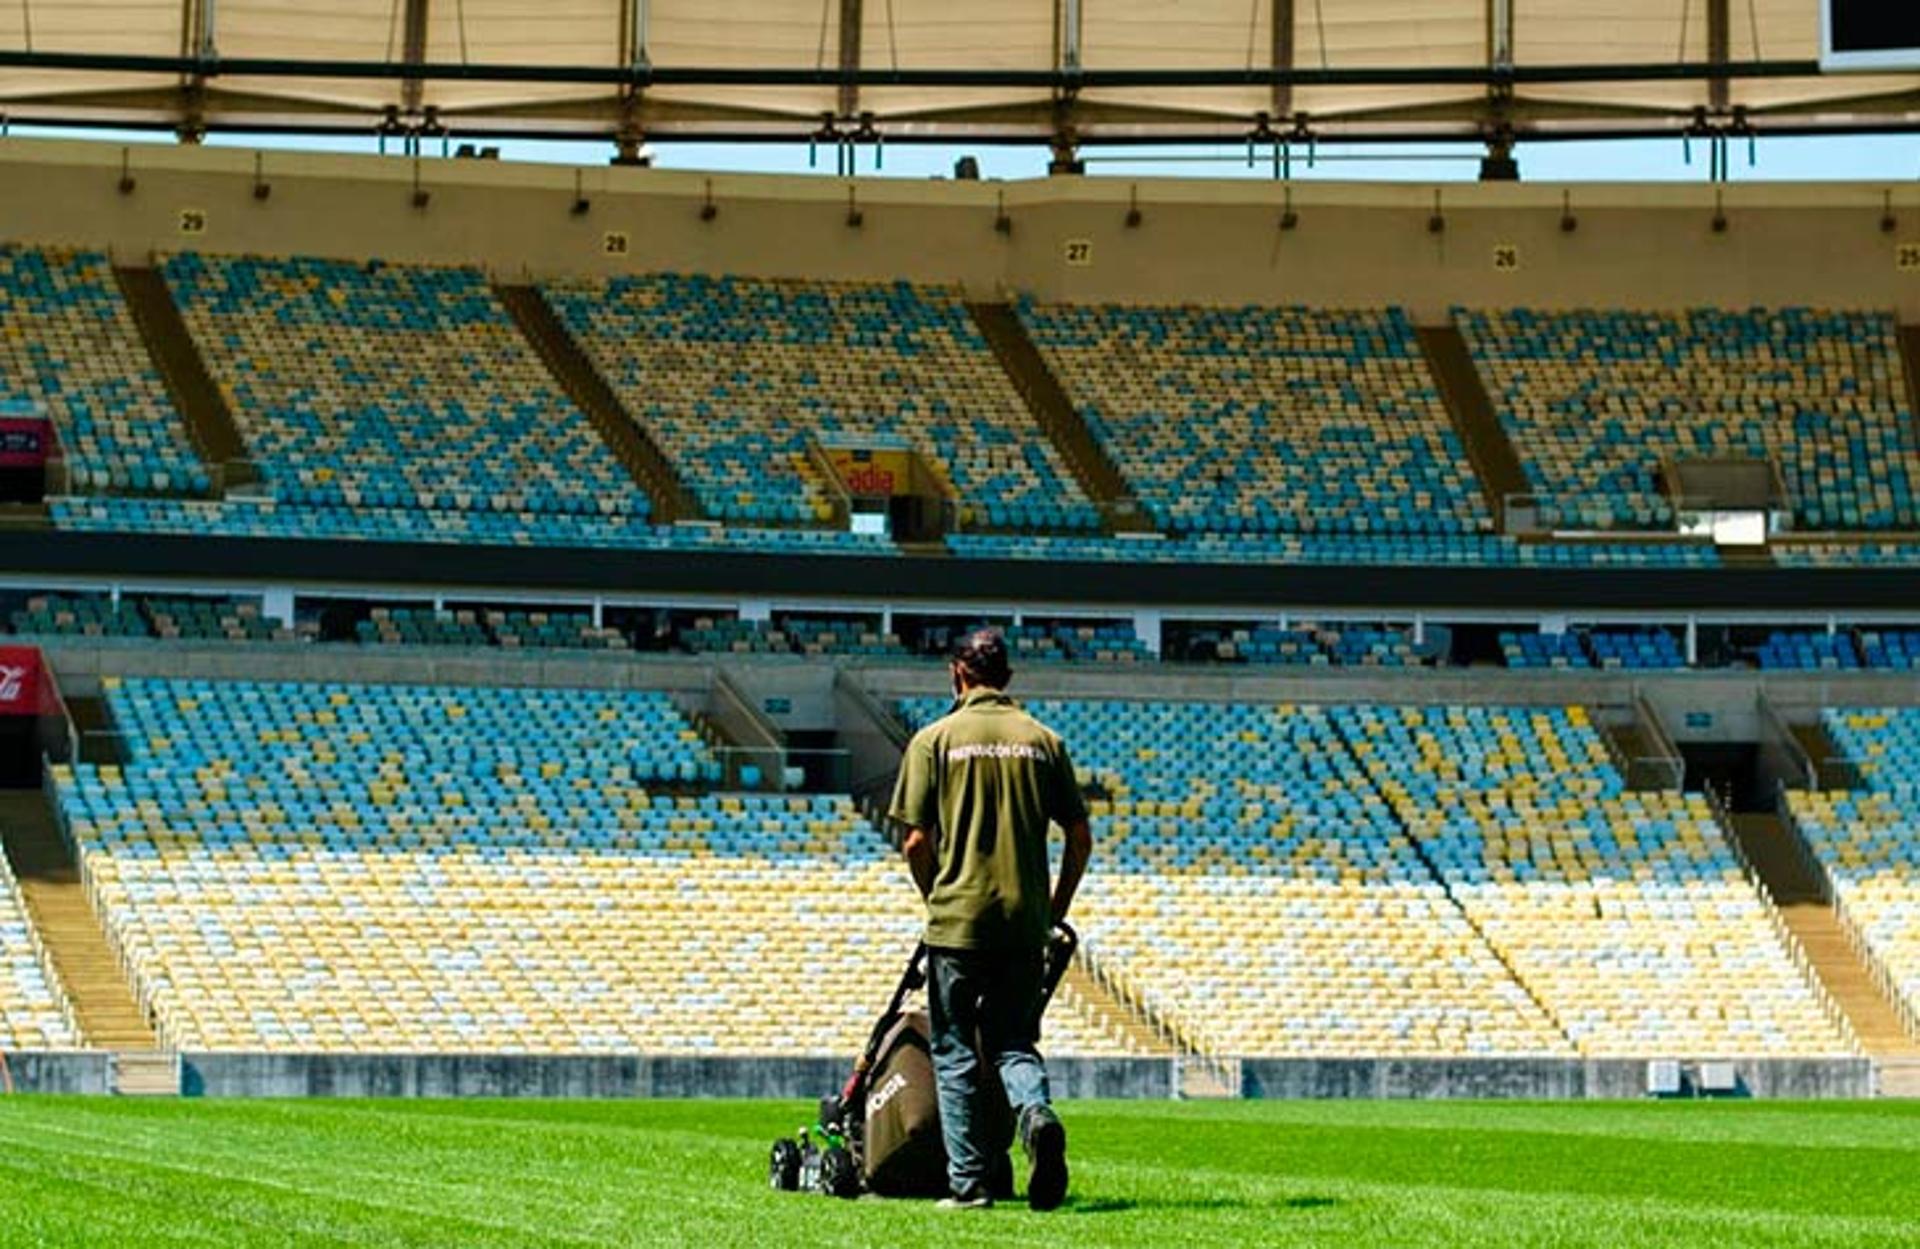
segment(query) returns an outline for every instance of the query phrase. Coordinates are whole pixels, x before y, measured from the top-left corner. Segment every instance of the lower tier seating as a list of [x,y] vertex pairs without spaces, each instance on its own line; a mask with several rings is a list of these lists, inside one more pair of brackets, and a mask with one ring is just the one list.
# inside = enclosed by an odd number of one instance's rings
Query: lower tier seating
[[[1098,861],[1075,915],[1089,950],[1150,1005],[1218,1052],[1245,1055],[1429,1055],[1569,1053],[1571,1048],[1469,927],[1337,734],[1331,714],[1322,707],[1157,702],[1033,700],[1029,709],[1065,736],[1091,794]],[[945,712],[944,700],[914,700],[901,706],[907,722],[921,725]]]
[[1822,725],[1842,756],[1854,763],[1862,788],[1853,791],[1823,792],[1788,791],[1790,813],[1832,882],[1836,903],[1859,932],[1872,959],[1884,969],[1912,1017],[1920,1018],[1920,708],[1859,707],[1824,711]]
[[[93,899],[167,1045],[230,1051],[847,1054],[857,1049],[917,932],[919,912],[903,867],[845,796],[776,797],[660,791],[655,778],[685,779],[705,749],[663,695],[643,692],[140,680],[108,682],[107,701],[131,748],[122,766],[60,765],[54,781]],[[1050,1046],[1110,1053],[1117,1045],[1069,994],[1049,1015]]]
[[70,1007],[30,921],[16,882],[4,856],[0,856],[0,1051],[78,1048],[80,1043]]
[[1628,791],[1599,733],[1582,708],[1458,707],[1397,708],[1359,706],[1335,711],[1342,734],[1468,917],[1585,1056],[1845,1054],[1850,1046],[1785,949],[1764,902],[1747,879],[1704,798],[1690,794]]

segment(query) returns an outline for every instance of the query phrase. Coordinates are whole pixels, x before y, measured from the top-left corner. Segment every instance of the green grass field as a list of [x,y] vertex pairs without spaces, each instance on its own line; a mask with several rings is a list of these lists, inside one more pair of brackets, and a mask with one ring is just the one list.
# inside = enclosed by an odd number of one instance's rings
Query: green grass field
[[1530,1245],[1551,1246],[1920,1245],[1920,1104],[1066,1103],[1075,1188],[1065,1209],[1039,1216],[1016,1204],[981,1213],[941,1213],[927,1203],[835,1200],[769,1191],[764,1184],[765,1146],[806,1114],[800,1104],[724,1102],[158,1102],[14,1097],[0,1100],[0,1242],[6,1245],[435,1246],[691,1244],[706,1249],[726,1245]]

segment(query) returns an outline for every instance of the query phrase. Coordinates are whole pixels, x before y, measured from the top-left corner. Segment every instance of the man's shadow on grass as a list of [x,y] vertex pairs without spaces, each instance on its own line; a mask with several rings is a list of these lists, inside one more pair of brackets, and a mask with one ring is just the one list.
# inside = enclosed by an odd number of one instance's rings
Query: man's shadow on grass
[[1116,1198],[1078,1198],[1069,1196],[1062,1208],[1066,1214],[1107,1214],[1127,1212],[1164,1210],[1190,1213],[1223,1210],[1248,1210],[1268,1207],[1286,1210],[1317,1210],[1340,1205],[1339,1199],[1320,1195],[1305,1195],[1285,1198],[1277,1202],[1259,1202],[1237,1197],[1150,1198],[1146,1199]]

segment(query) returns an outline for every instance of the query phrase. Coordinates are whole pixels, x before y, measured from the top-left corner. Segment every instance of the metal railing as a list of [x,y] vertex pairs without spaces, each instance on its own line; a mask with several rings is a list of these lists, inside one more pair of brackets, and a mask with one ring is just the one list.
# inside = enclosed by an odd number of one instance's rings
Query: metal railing
[[1868,937],[1863,926],[1851,910],[1844,890],[1827,865],[1813,849],[1810,841],[1782,793],[1780,811],[1782,824],[1794,841],[1801,858],[1815,877],[1854,956],[1867,970],[1876,990],[1889,1005],[1909,1037],[1920,1041],[1920,1011],[1904,994],[1901,982]]
[[1155,1002],[1121,967],[1111,965],[1083,943],[1077,956],[1087,976],[1131,1016],[1135,1023],[1172,1051],[1174,1096],[1188,1096],[1187,1070],[1198,1070],[1222,1095],[1237,1098],[1243,1093],[1242,1066],[1239,1058],[1221,1054],[1218,1048],[1189,1025],[1181,1024]]
[[1733,814],[1723,798],[1712,786],[1703,787],[1713,816],[1782,947],[1822,1011],[1856,1057],[1866,1053],[1851,1021],[1818,974],[1798,935],[1788,926],[1773,895],[1762,879],[1735,830]]
[[53,780],[52,772],[43,758],[42,791],[48,810],[52,813],[55,827],[75,864],[82,892],[123,982],[129,987],[141,1017],[153,1030],[157,1042],[162,1049],[177,1049],[159,1010],[156,998],[124,948],[115,925],[111,921],[112,911],[101,884],[95,877],[91,860],[77,841]]

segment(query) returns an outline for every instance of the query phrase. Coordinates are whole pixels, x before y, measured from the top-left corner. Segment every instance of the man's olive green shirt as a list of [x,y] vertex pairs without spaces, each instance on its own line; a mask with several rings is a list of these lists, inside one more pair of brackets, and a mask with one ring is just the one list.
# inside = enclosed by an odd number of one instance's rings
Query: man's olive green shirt
[[1047,840],[1049,820],[1064,827],[1087,819],[1087,811],[1064,742],[1001,691],[978,689],[969,691],[946,716],[916,733],[906,750],[889,813],[894,821],[923,831],[937,845],[937,868],[928,905],[927,944],[941,949],[1034,949],[1044,944],[1051,925]]

